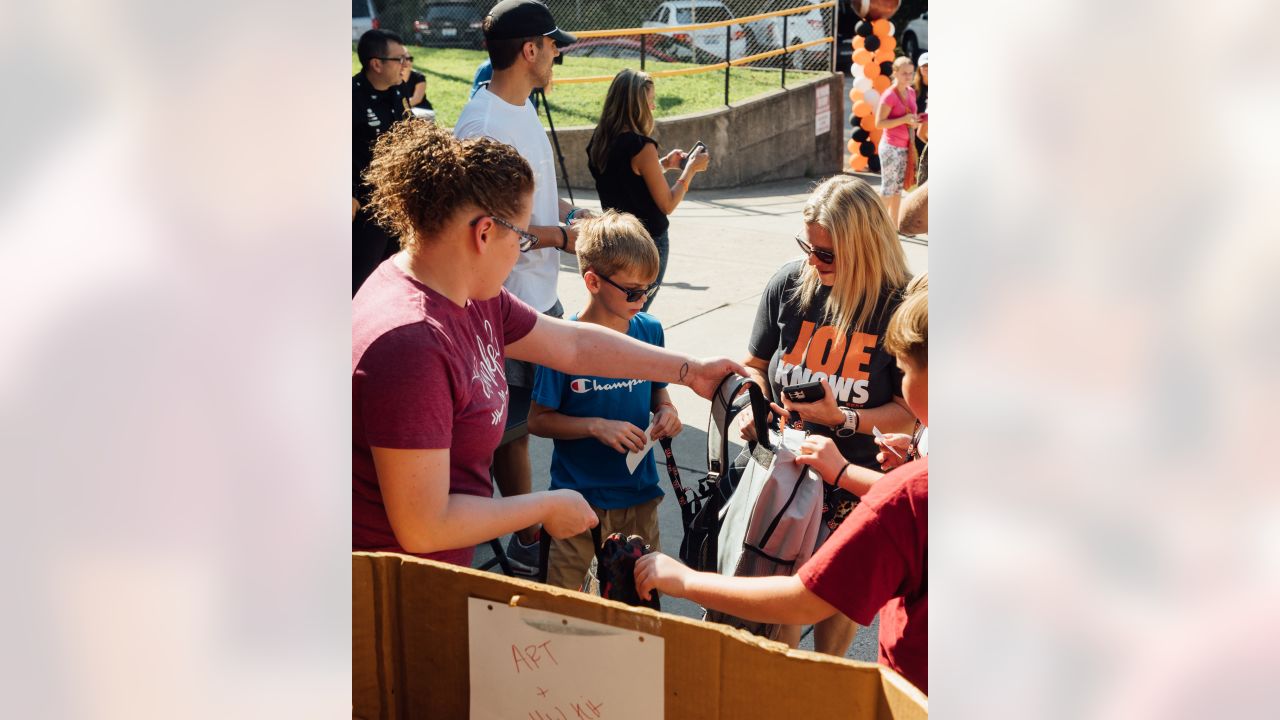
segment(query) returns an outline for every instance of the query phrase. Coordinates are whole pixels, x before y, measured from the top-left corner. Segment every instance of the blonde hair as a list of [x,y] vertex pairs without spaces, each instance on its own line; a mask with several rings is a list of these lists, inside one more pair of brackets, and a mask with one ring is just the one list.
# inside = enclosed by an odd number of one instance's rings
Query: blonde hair
[[372,161],[362,177],[373,187],[370,206],[374,219],[385,228],[399,236],[402,248],[411,250],[446,224],[460,208],[473,205],[495,215],[511,218],[524,206],[534,189],[533,173],[527,161],[511,146],[483,137],[457,141],[450,132],[425,119],[403,119],[379,136],[374,147]]
[[[832,239],[835,258],[835,277],[825,308],[825,318],[843,334],[866,329],[872,321],[880,298],[886,289],[895,291],[906,285],[910,276],[896,228],[875,190],[866,182],[852,175],[836,175],[817,186],[802,209],[804,223],[818,225],[827,230]],[[803,311],[811,307],[822,283],[816,268],[805,264],[795,294]]]
[[626,68],[617,74],[608,89],[599,121],[589,144],[589,160],[599,173],[605,170],[614,139],[626,132],[632,132],[645,136],[652,135],[655,123],[647,98],[648,89],[654,87],[654,82],[647,73]]
[[885,336],[884,349],[896,357],[906,357],[918,368],[928,368],[928,277],[927,272],[909,284],[905,292],[905,298],[891,318]]
[[579,223],[576,249],[580,271],[584,276],[588,269],[610,277],[619,272],[633,270],[643,277],[656,278],[659,270],[660,259],[656,245],[635,215],[608,210],[600,216],[587,219]]

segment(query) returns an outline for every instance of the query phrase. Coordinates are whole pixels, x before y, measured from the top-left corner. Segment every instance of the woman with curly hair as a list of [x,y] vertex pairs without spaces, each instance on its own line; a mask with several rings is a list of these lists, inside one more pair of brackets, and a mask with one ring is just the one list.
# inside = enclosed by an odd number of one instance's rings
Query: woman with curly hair
[[504,430],[508,390],[502,364],[506,355],[561,370],[683,383],[708,398],[723,376],[742,367],[727,359],[696,360],[593,325],[561,321],[537,313],[502,287],[519,254],[537,244],[528,230],[534,181],[529,164],[511,147],[487,138],[459,140],[428,121],[402,120],[378,138],[365,178],[373,188],[370,205],[377,220],[400,238],[402,250],[379,265],[352,300],[353,482],[353,549],[408,553],[469,566],[475,545],[540,522],[554,538],[571,537],[597,524],[596,516],[578,492],[562,490],[495,499],[488,468]]

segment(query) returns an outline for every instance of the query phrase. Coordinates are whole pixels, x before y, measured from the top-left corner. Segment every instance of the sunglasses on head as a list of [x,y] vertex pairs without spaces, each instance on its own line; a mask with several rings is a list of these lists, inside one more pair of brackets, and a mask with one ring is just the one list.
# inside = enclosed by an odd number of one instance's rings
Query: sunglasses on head
[[816,248],[809,243],[798,234],[795,239],[799,246],[805,254],[814,256],[820,261],[826,264],[835,264],[835,256],[832,251]]
[[628,289],[618,284],[607,276],[593,269],[592,271],[599,277],[614,287],[622,291],[626,294],[626,302],[636,302],[642,299],[646,299],[654,294],[659,288],[659,284],[656,282],[646,287],[638,289]]

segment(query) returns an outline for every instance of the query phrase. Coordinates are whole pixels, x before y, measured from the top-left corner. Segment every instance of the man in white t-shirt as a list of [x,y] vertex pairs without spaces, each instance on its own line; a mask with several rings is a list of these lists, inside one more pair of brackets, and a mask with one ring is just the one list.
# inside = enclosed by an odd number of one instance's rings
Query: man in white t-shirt
[[[484,20],[483,32],[494,73],[488,87],[479,89],[463,109],[453,131],[457,138],[486,136],[512,146],[530,163],[535,181],[530,231],[539,238],[533,250],[521,254],[505,285],[513,294],[539,311],[558,318],[564,315],[556,293],[560,251],[574,253],[577,231],[570,223],[590,214],[559,199],[552,148],[529,97],[534,88],[550,86],[554,61],[560,48],[576,42],[576,37],[559,29],[546,5],[535,0],[504,0],[493,7]],[[499,447],[494,456],[494,476],[503,497],[530,493],[532,485],[527,431],[521,431],[518,438]],[[508,359],[505,368],[509,388],[508,429],[526,424],[533,381],[533,365]],[[533,526],[513,535],[506,552],[514,571],[529,575],[536,573],[539,559],[538,527]]]

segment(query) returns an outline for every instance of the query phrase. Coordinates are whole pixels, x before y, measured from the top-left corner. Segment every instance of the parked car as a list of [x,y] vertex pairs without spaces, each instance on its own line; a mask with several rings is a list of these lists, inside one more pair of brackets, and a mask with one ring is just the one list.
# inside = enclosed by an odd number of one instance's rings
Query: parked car
[[[752,54],[821,39],[827,36],[826,25],[821,10],[813,9],[805,13],[796,13],[785,17],[774,17],[746,23],[746,31],[748,43],[747,53]],[[788,54],[788,62],[790,67],[826,68],[831,49],[830,45],[823,45]],[[799,7],[806,3],[795,0],[769,0],[759,12],[764,13]],[[822,0],[810,0],[808,4],[815,4]],[[782,36],[785,25],[786,37]]]
[[478,49],[483,49],[483,20],[487,10],[468,2],[447,2],[428,5],[425,9],[424,15],[413,23],[413,35],[418,45],[433,47],[464,47]]
[[[583,39],[561,51],[567,57],[599,57],[638,60],[641,54],[641,43],[637,40],[624,38]],[[679,62],[677,57],[654,47],[665,45],[660,42],[655,43],[653,36],[644,36],[647,40],[644,48],[647,59],[663,62]],[[659,40],[666,41],[670,39],[663,37]]]
[[902,33],[901,46],[903,54],[911,58],[913,63],[917,62],[921,54],[928,50],[928,12],[926,11],[920,16],[908,22]]
[[[652,28],[689,25],[730,20],[735,17],[726,5],[716,0],[670,0],[659,4],[649,19],[643,23],[643,27]],[[697,62],[717,62],[725,60],[725,31],[723,27],[696,30],[661,33],[689,46],[684,49],[690,54],[686,57],[682,52],[677,54],[679,59]],[[741,24],[735,23],[729,26],[729,47],[730,59],[745,56],[747,46],[744,29]]]
[[361,35],[365,32],[379,27],[379,21],[372,0],[353,0],[352,37],[353,41],[358,41]]

